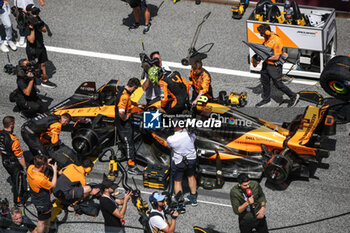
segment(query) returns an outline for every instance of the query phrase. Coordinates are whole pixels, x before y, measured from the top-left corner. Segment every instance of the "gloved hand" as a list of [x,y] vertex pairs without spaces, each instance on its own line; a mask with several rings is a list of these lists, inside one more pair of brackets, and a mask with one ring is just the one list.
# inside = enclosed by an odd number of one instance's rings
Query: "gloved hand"
[[253,64],[253,67],[255,67],[259,64],[262,59],[256,54],[255,53],[251,59],[251,63]]

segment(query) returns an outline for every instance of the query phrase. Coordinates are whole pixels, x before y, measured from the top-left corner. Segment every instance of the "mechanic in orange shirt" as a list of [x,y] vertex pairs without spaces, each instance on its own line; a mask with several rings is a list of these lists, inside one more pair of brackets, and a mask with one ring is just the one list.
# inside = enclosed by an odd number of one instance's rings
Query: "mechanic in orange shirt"
[[[36,155],[34,158],[34,165],[29,165],[27,173],[27,178],[31,193],[31,200],[35,207],[36,207],[38,218],[37,228],[36,229],[38,233],[49,232],[50,220],[53,207],[50,199],[51,189],[56,187],[57,179],[57,163],[51,164],[49,159],[44,155]],[[50,181],[48,177],[45,176],[44,171],[48,165],[52,167],[53,173],[52,181]]]
[[195,105],[200,97],[200,96],[205,95],[210,99],[214,98],[213,97],[211,82],[211,77],[208,71],[203,68],[202,65],[202,61],[198,60],[192,64],[191,71],[189,77],[189,85],[193,87],[192,96],[192,105]]
[[9,174],[12,182],[13,199],[16,204],[20,202],[22,197],[23,193],[18,193],[18,191],[15,187],[16,179],[17,174],[21,171],[26,172],[26,163],[23,154],[23,152],[20,146],[18,138],[13,134],[15,123],[15,118],[12,116],[7,116],[3,118],[3,125],[4,129],[0,129],[0,151],[2,159],[2,164]]
[[260,80],[263,88],[262,100],[254,106],[259,107],[268,107],[271,103],[271,89],[270,82],[271,78],[276,88],[277,88],[284,93],[290,98],[290,103],[289,101],[288,107],[292,107],[296,105],[300,96],[297,94],[291,91],[288,87],[283,84],[282,79],[283,75],[281,70],[283,69],[281,64],[277,65],[274,63],[279,60],[279,59],[282,54],[283,47],[283,43],[280,37],[271,31],[270,25],[265,24],[261,24],[258,28],[259,33],[265,40],[263,44],[267,47],[272,48],[274,52],[274,55],[265,60],[262,67]]
[[65,167],[60,171],[60,175],[58,179],[56,187],[53,192],[55,196],[61,200],[64,200],[70,203],[70,204],[74,202],[79,201],[89,196],[89,195],[93,196],[99,192],[99,188],[93,188],[86,184],[86,174],[90,172],[92,168],[93,164],[89,158],[83,161],[81,166],[75,165],[76,164],[71,164]]
[[[71,114],[65,113],[60,116],[58,116],[51,114],[42,114],[30,120],[23,124],[21,131],[22,138],[28,146],[33,155],[42,154],[49,155],[43,144],[50,143],[49,147],[52,146],[57,146],[59,141],[59,135],[61,131],[62,126],[68,125],[71,120]],[[42,139],[43,141],[39,140]]]
[[180,73],[176,71],[172,72],[168,71],[163,72],[159,67],[154,66],[149,69],[148,73],[150,78],[153,75],[157,75],[157,81],[160,76],[159,84],[161,91],[161,108],[163,108],[167,114],[180,114],[186,109],[186,105],[188,101],[189,95],[189,85],[187,81],[182,77]]
[[132,105],[138,104],[131,101],[131,95],[137,88],[141,86],[140,80],[134,77],[129,80],[126,86],[122,87],[118,87],[115,109],[115,122],[118,132],[121,141],[128,161],[128,173],[136,175],[140,175],[143,173],[137,167],[135,163],[135,156],[136,154],[133,137],[133,131],[130,117],[131,115],[130,113]]

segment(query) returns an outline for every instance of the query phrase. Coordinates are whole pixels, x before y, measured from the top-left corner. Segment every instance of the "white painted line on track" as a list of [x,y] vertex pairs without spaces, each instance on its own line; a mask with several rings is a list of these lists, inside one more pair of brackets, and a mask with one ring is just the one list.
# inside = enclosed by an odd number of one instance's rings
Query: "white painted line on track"
[[[89,51],[73,49],[64,48],[60,47],[46,46],[47,51],[66,54],[82,56],[100,58],[114,60],[130,62],[136,63],[140,63],[140,59],[138,57],[134,57],[128,56],[103,53]],[[205,66],[206,69],[210,72],[215,73],[235,76],[242,77],[254,78],[256,79],[261,78],[259,74],[252,73],[245,71],[213,67]],[[162,62],[170,67],[189,70],[191,66],[184,66],[180,63],[165,61]],[[318,81],[298,80],[292,80],[292,83],[310,85],[315,85]],[[19,46],[22,47],[24,46]]]
[[[197,200],[197,202],[207,204],[219,206],[228,207],[231,207],[229,208],[233,207],[230,205],[219,203],[212,202],[206,201]],[[141,193],[150,195],[154,192],[143,191],[141,191]],[[119,188],[117,189],[124,190],[123,188]]]

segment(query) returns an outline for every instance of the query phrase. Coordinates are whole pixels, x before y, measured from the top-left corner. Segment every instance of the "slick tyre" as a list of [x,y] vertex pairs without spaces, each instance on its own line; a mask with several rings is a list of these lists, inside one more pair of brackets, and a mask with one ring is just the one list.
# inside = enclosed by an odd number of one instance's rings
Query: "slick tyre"
[[26,179],[24,175],[23,171],[20,171],[16,173],[15,182],[14,186],[15,185],[14,189],[16,190],[18,202],[24,203],[27,200],[23,200],[24,194],[25,194],[27,190],[27,186]]
[[341,99],[346,101],[350,101],[350,57],[342,56],[337,56],[329,61],[322,73],[320,79],[320,83],[323,89],[330,95],[336,98]]

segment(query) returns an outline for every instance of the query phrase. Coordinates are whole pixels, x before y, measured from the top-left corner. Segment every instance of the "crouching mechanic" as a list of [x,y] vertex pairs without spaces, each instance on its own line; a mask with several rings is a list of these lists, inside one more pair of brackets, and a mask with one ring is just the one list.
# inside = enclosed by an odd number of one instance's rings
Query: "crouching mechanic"
[[2,131],[0,128],[0,151],[2,159],[2,164],[9,174],[12,182],[13,198],[15,204],[17,204],[21,201],[19,197],[23,195],[23,193],[18,193],[18,191],[15,187],[16,181],[16,176],[18,172],[22,171],[26,171],[26,163],[23,154],[23,152],[20,146],[18,138],[13,134],[15,123],[15,118],[11,116],[6,116],[3,120],[3,124],[4,128]]
[[48,148],[58,146],[59,139],[59,135],[61,131],[62,126],[68,125],[71,120],[71,114],[65,113],[60,116],[53,115],[49,114],[42,114],[30,120],[23,124],[21,131],[22,138],[28,146],[33,155],[42,154],[48,155],[47,151],[42,141],[49,143]]
[[[150,79],[158,79],[158,77],[161,77],[159,80],[159,84],[161,92],[161,108],[163,108],[167,114],[180,114],[186,109],[186,105],[188,101],[189,90],[189,86],[187,81],[181,76],[179,72],[176,71],[172,72],[168,71],[162,72],[161,68],[157,67],[158,66],[154,66],[149,69],[148,74]],[[157,77],[151,77],[156,75]]]
[[[49,232],[50,220],[53,207],[50,199],[51,189],[56,187],[57,177],[57,163],[54,164],[48,163],[52,160],[48,160],[47,156],[43,155],[36,155],[34,158],[34,165],[30,165],[28,168],[27,175],[28,183],[30,187],[31,195],[31,200],[35,207],[36,207],[38,219],[37,228],[37,233]],[[44,171],[48,165],[52,167],[53,173],[52,181],[49,180],[49,178],[45,176]]]
[[178,217],[179,213],[175,210],[171,215],[172,220],[171,223],[169,221],[164,211],[165,209],[165,198],[166,196],[161,194],[157,192],[154,192],[149,198],[149,200],[152,206],[152,209],[149,215],[149,227],[151,230],[151,232],[158,232],[171,233],[175,232],[176,222],[176,218]]
[[[167,146],[171,149],[172,153],[171,174],[173,178],[174,182],[174,192],[176,196],[180,190],[183,194],[182,184],[182,180],[185,173],[188,178],[188,182],[190,190],[190,193],[187,197],[193,206],[197,206],[197,184],[196,179],[194,176],[196,168],[196,158],[197,158],[195,146],[194,144],[196,137],[194,134],[189,134],[186,129],[183,129],[179,127],[174,128],[175,133],[167,138]],[[176,119],[172,121],[178,121]]]
[[199,61],[195,61],[192,65],[191,70],[189,77],[189,83],[193,88],[191,100],[192,101],[192,105],[195,105],[200,97],[203,95],[207,96],[210,99],[214,98],[213,97],[211,82],[211,77],[208,71],[205,70],[202,66],[202,61],[198,60]]
[[130,113],[132,105],[133,104],[135,105],[136,103],[132,103],[131,99],[131,95],[137,88],[141,86],[139,79],[134,77],[130,79],[125,87],[118,87],[115,109],[115,124],[118,130],[119,136],[125,150],[126,156],[128,160],[128,173],[136,175],[141,175],[142,173],[137,167],[135,163],[135,156],[136,154],[133,137],[133,131],[130,117],[131,115]]
[[91,195],[92,196],[97,194],[101,190],[98,188],[92,188],[88,185],[86,185],[86,174],[90,172],[92,168],[92,162],[88,159],[83,161],[81,167],[74,164],[71,164],[65,167],[60,171],[60,175],[58,179],[57,184],[53,191],[54,195],[59,199],[67,202],[70,204],[77,202]]

